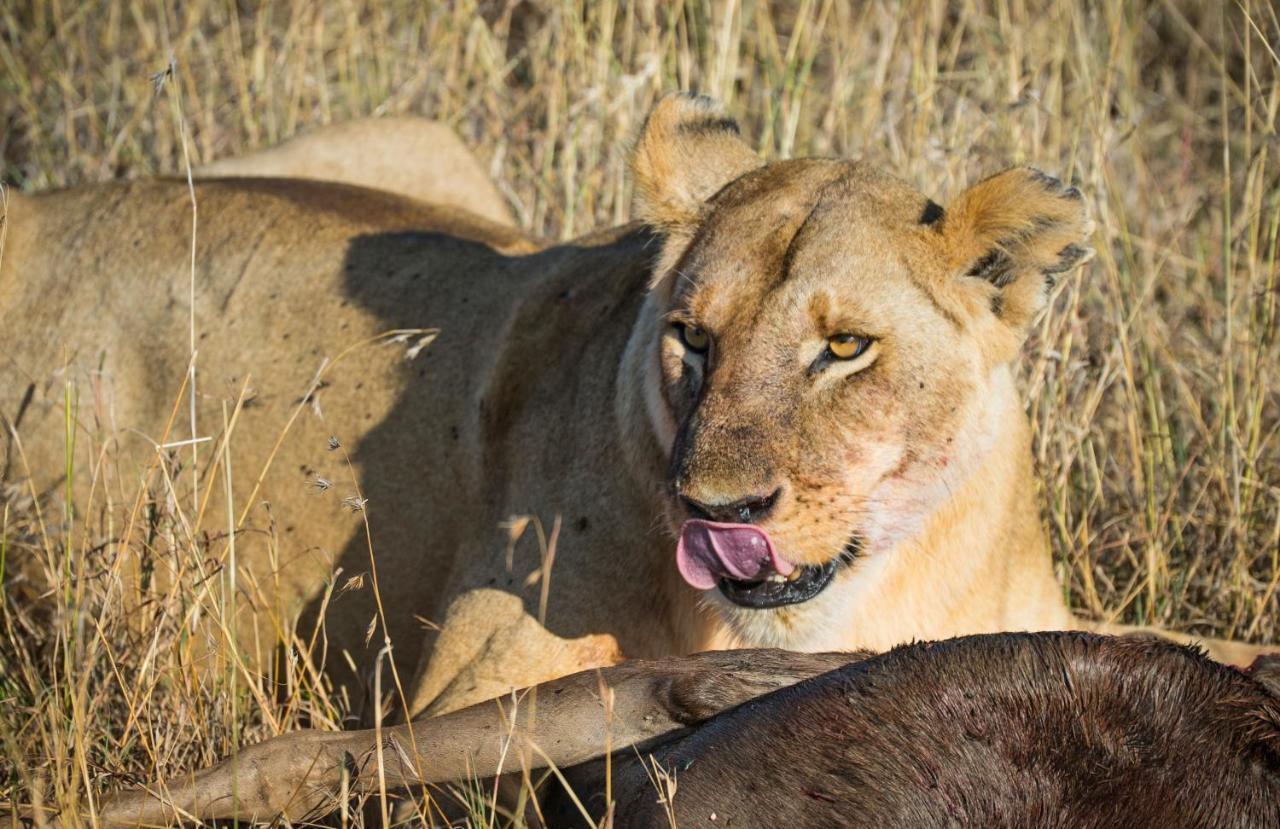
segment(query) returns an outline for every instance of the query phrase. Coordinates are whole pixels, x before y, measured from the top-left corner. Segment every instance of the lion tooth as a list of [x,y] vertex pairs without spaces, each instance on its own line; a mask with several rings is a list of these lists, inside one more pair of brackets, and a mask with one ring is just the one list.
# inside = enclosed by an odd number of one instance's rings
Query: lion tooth
[[799,579],[801,575],[801,568],[795,567],[786,577],[786,581],[794,581]]

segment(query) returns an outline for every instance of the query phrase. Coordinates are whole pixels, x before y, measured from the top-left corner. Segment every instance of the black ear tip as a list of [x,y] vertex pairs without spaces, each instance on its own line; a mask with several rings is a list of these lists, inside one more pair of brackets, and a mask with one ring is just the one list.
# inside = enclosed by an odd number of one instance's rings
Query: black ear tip
[[1062,273],[1088,259],[1093,253],[1092,249],[1086,246],[1072,243],[1068,245],[1059,252],[1057,262],[1043,271],[1047,275],[1054,275]]
[[721,114],[725,111],[723,104],[717,99],[709,95],[694,90],[682,90],[670,93],[659,100],[658,106],[667,101],[674,103],[682,107],[691,107],[695,110],[709,114]]
[[1062,188],[1062,183],[1059,178],[1036,167],[1027,167],[1026,169],[1029,176],[1035,181],[1039,183],[1046,189],[1053,190]]
[[699,106],[710,109],[719,107],[719,102],[711,96],[700,92],[696,90],[683,90],[676,94]]
[[721,132],[739,136],[740,128],[736,120],[729,115],[720,101],[710,96],[692,91],[679,91],[667,94],[654,106],[646,120],[646,124],[656,121],[673,126],[676,132],[689,135],[708,135]]
[[932,200],[927,200],[919,219],[919,224],[926,226],[932,226],[937,224],[943,219],[945,212],[941,206]]
[[1083,201],[1083,193],[1075,184],[1066,185],[1060,178],[1035,167],[1026,167],[1027,172],[1031,179],[1040,184],[1046,190],[1063,198],[1075,201]]

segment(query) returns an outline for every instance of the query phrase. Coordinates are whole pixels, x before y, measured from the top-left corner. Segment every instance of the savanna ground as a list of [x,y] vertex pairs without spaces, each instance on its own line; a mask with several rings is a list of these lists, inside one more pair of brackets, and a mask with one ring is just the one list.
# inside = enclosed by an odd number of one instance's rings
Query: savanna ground
[[[1280,641],[1280,428],[1277,257],[1280,197],[1276,118],[1280,105],[1280,20],[1275,6],[1259,2],[854,2],[850,0],[725,0],[431,3],[369,0],[256,4],[231,0],[104,0],[88,3],[4,0],[0,4],[0,154],[4,181],[25,191],[159,173],[273,143],[310,126],[368,114],[418,113],[448,122],[477,149],[526,229],[560,239],[628,218],[627,149],[647,107],[665,90],[697,89],[723,99],[765,156],[843,155],[880,163],[942,202],[969,181],[1012,163],[1032,163],[1075,180],[1091,199],[1098,222],[1095,262],[1060,284],[1026,351],[1022,374],[1057,568],[1073,605],[1089,615],[1259,641]],[[27,492],[6,488],[0,526],[0,805],[32,802],[92,815],[93,799],[112,787],[213,762],[241,744],[306,723],[335,728],[345,712],[306,665],[281,664],[272,697],[229,656],[213,670],[190,659],[195,627],[218,626],[234,596],[224,579],[222,527],[200,527],[188,493],[223,487],[216,462],[193,471],[175,454],[118,510],[33,503]],[[158,560],[175,572],[172,590],[123,599],[146,582],[124,576]],[[474,822],[498,821],[479,793]],[[69,475],[96,474],[69,452]]]

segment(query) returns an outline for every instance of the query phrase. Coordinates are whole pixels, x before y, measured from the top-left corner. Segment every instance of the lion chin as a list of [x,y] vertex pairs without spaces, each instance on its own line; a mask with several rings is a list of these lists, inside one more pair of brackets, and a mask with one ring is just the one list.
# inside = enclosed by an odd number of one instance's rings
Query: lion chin
[[848,649],[844,620],[849,618],[861,591],[857,577],[853,572],[844,572],[837,575],[826,589],[807,602],[763,609],[745,608],[729,600],[719,590],[708,592],[704,600],[706,608],[723,622],[733,647],[768,647],[810,652]]

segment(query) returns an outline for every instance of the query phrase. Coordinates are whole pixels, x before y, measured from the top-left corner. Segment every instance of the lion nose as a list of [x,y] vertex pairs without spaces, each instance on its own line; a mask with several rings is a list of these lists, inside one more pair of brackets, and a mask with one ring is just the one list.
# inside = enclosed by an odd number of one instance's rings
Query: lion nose
[[698,500],[683,493],[679,496],[686,508],[694,517],[719,522],[748,524],[763,521],[773,509],[781,492],[781,487],[766,496],[754,495],[731,501],[714,502]]

